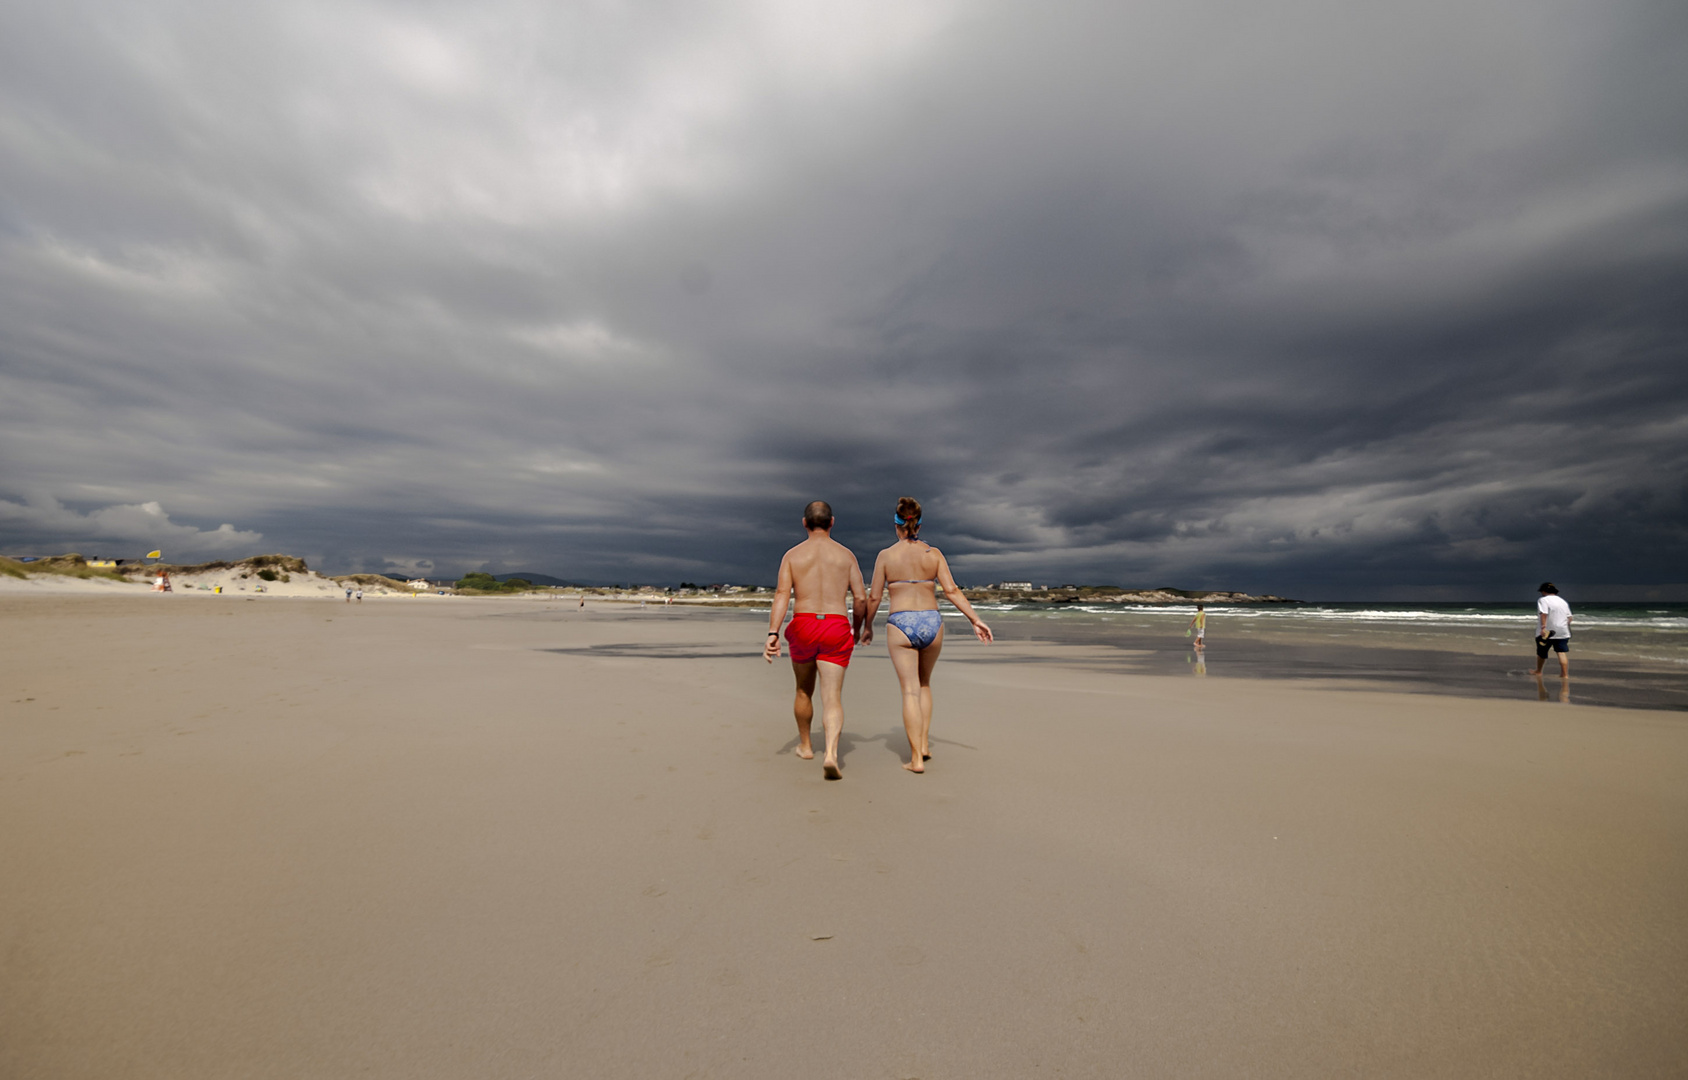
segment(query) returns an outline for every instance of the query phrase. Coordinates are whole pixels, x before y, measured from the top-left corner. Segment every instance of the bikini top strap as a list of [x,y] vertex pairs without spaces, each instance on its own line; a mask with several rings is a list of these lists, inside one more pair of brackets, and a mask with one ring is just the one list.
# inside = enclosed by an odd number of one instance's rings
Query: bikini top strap
[[[934,576],[933,578],[923,579],[888,579],[888,584],[899,583],[928,583],[937,584],[939,579]],[[915,537],[910,539],[910,541],[919,543],[936,553],[938,550],[928,543]]]

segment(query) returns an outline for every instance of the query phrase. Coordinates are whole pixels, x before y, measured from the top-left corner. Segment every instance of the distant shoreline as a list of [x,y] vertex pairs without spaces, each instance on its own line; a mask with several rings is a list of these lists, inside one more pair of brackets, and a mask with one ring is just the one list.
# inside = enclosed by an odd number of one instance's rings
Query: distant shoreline
[[1165,588],[1134,590],[1108,586],[1066,586],[1030,590],[991,588],[965,590],[970,598],[983,602],[999,602],[1061,604],[1067,603],[1186,604],[1197,602],[1207,604],[1300,604],[1304,601],[1268,594],[1256,595],[1233,591],[1208,591]]
[[[442,591],[464,596],[508,596],[520,593],[554,595],[569,592],[604,600],[647,602],[672,598],[674,603],[742,607],[771,603],[772,591],[760,586],[729,585],[668,587],[655,585],[597,586],[563,583],[553,577],[528,589],[487,591],[458,587],[457,580],[428,581],[425,587],[380,573],[328,574],[310,570],[302,558],[280,554],[257,555],[238,560],[185,565],[127,559],[90,561],[75,553],[16,561],[0,558],[0,570],[13,577],[34,577],[45,574],[135,582],[146,581],[159,574],[193,580],[211,575],[260,576],[267,582],[287,581],[291,574],[305,575],[320,589],[334,585],[389,590],[395,592]],[[964,589],[970,598],[985,603],[1082,604],[1299,604],[1305,602],[1275,595],[1219,590],[1186,590],[1169,587],[1141,589],[1094,585],[1006,588],[998,586]],[[505,574],[499,580],[523,575]]]

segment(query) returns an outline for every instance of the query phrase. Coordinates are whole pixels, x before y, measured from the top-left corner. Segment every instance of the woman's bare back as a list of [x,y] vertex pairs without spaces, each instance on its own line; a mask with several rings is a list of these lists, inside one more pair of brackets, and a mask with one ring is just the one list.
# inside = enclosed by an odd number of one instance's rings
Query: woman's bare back
[[939,551],[922,541],[900,541],[882,551],[878,561],[883,572],[892,611],[911,610],[935,610],[943,559]]

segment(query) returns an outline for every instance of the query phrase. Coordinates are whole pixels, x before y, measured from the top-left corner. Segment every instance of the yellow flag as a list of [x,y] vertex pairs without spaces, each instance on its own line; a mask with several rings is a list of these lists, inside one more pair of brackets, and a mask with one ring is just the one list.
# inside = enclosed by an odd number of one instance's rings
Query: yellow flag
[[161,551],[155,550],[147,554],[145,558],[152,558],[154,559],[161,558]]

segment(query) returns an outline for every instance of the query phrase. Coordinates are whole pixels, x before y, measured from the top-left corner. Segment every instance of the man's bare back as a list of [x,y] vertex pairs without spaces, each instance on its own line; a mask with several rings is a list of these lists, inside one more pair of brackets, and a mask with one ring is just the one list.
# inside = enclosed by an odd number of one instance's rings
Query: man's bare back
[[828,533],[816,529],[807,539],[787,551],[782,561],[781,581],[789,575],[790,580],[786,587],[795,591],[794,610],[799,613],[849,614],[845,596],[852,593],[857,598],[864,597],[863,581],[857,559],[850,550],[832,539]]

